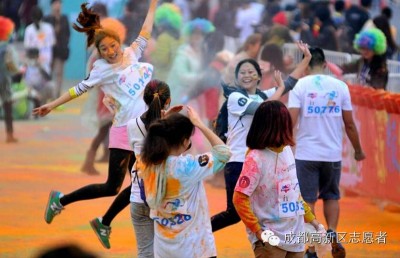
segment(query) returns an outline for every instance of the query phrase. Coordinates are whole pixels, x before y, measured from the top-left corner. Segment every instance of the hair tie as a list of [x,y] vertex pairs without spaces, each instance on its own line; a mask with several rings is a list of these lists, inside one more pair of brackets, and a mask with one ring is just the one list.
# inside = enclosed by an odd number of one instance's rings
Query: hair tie
[[153,96],[154,98],[159,97],[159,93],[157,92],[153,94]]

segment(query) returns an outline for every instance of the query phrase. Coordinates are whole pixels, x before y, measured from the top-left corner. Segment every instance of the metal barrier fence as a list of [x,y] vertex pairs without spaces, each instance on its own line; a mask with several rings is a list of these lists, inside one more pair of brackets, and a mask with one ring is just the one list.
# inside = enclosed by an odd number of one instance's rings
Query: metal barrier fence
[[[336,52],[334,51],[324,50],[325,57],[327,61],[333,63],[337,65],[341,65],[352,61],[351,55],[347,53]],[[293,57],[294,62],[299,63],[302,59],[302,52],[298,50],[296,44],[290,43],[286,43],[283,47],[283,54],[285,55],[289,55]],[[334,75],[333,74],[329,69],[325,69],[326,73],[330,75]]]
[[[387,91],[395,93],[400,93],[400,73],[389,73],[389,78],[387,86]],[[356,84],[360,83],[358,81],[357,74],[346,74],[344,75],[343,76],[343,81],[344,81],[349,84]]]
[[400,73],[389,73],[389,79],[387,87],[387,91],[393,92],[396,93],[400,93]]
[[387,62],[389,73],[395,73],[399,74],[400,72],[400,62],[398,61],[392,60],[388,60]]
[[[400,93],[400,62],[395,60],[388,60],[387,62],[389,73],[389,79],[387,87],[388,91]],[[355,54],[351,54],[332,51],[324,50],[325,56],[327,61],[335,64],[340,66],[340,65],[351,62],[360,58],[362,56]],[[298,50],[296,44],[290,43],[285,43],[282,49],[284,55],[290,55],[293,59],[295,63],[299,63],[302,59],[302,52]],[[356,74],[343,74],[343,80],[351,84],[356,84],[358,83]],[[330,75],[334,76],[330,70],[326,68],[326,73]]]

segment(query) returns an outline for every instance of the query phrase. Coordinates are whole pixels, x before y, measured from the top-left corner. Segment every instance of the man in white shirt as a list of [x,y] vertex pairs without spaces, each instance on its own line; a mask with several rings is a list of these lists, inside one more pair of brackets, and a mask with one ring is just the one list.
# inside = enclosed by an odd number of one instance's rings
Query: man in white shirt
[[[326,64],[323,50],[319,48],[310,48],[312,58],[306,71],[307,76],[299,80],[296,86],[289,94],[289,109],[295,126],[298,120],[298,130],[296,138],[296,151],[295,155],[297,172],[302,196],[309,205],[314,213],[315,202],[319,199],[323,199],[325,218],[327,222],[329,236],[332,241],[332,254],[334,258],[345,257],[345,250],[336,238],[336,232],[339,216],[339,201],[340,197],[339,186],[341,170],[342,150],[342,127],[343,121],[347,136],[355,150],[354,157],[358,162],[366,158],[361,147],[357,130],[352,115],[352,108],[350,95],[347,85],[343,82],[323,73]],[[310,247],[308,257],[317,257]]]
[[235,24],[236,28],[240,30],[239,34],[240,42],[242,45],[250,35],[254,33],[254,26],[259,24],[261,20],[262,14],[263,9],[261,4],[257,3],[251,3],[254,1],[249,0],[245,0],[240,2],[242,2],[242,6],[237,11]]

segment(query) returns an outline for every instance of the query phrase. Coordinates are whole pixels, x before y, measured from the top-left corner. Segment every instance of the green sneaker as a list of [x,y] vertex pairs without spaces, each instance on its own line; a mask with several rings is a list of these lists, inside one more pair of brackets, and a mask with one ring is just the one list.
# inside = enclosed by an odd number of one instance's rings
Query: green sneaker
[[46,222],[49,224],[50,224],[55,216],[61,213],[61,212],[64,208],[63,207],[60,203],[60,198],[64,195],[60,192],[56,191],[51,191],[49,197],[48,202],[46,206],[45,215],[44,217]]
[[92,220],[91,219],[90,224],[92,228],[96,234],[103,247],[107,249],[110,249],[110,244],[109,240],[111,232],[111,227],[103,225],[101,221],[101,218],[96,218]]

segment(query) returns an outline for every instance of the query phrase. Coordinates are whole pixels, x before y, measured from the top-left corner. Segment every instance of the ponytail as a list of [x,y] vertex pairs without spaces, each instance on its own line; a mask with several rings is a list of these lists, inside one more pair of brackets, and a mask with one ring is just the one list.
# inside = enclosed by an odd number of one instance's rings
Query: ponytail
[[147,130],[149,126],[153,121],[154,121],[161,118],[161,112],[162,108],[159,94],[158,93],[154,93],[153,101],[150,103],[148,111],[146,113],[146,121],[145,126]]
[[73,27],[76,31],[87,34],[87,47],[89,47],[94,43],[95,31],[102,28],[100,24],[100,18],[98,14],[87,8],[88,3],[83,3],[81,6],[81,10],[82,10],[79,14],[78,18],[76,19],[77,23],[82,27],[80,27],[75,23],[74,22]]
[[141,159],[144,164],[151,165],[157,165],[161,164],[165,160],[166,160],[169,155],[170,151],[170,147],[167,140],[167,133],[168,129],[164,127],[166,127],[164,122],[160,120],[157,121],[152,123],[152,124],[148,131],[144,146],[141,153]]
[[150,208],[155,209],[160,205],[165,196],[167,181],[166,161],[172,150],[173,150],[182,146],[185,140],[190,138],[194,131],[194,127],[189,118],[178,113],[174,113],[163,119],[160,119],[152,123],[149,128],[147,136],[146,136],[140,157],[140,162],[142,167],[141,172],[141,177],[144,179],[145,183],[146,200]]
[[144,100],[146,104],[147,104],[149,108],[145,114],[144,119],[145,127],[147,131],[151,123],[156,120],[161,118],[161,112],[166,104],[166,103],[170,98],[170,91],[169,87],[165,82],[157,80],[151,80],[146,86],[144,93]]

